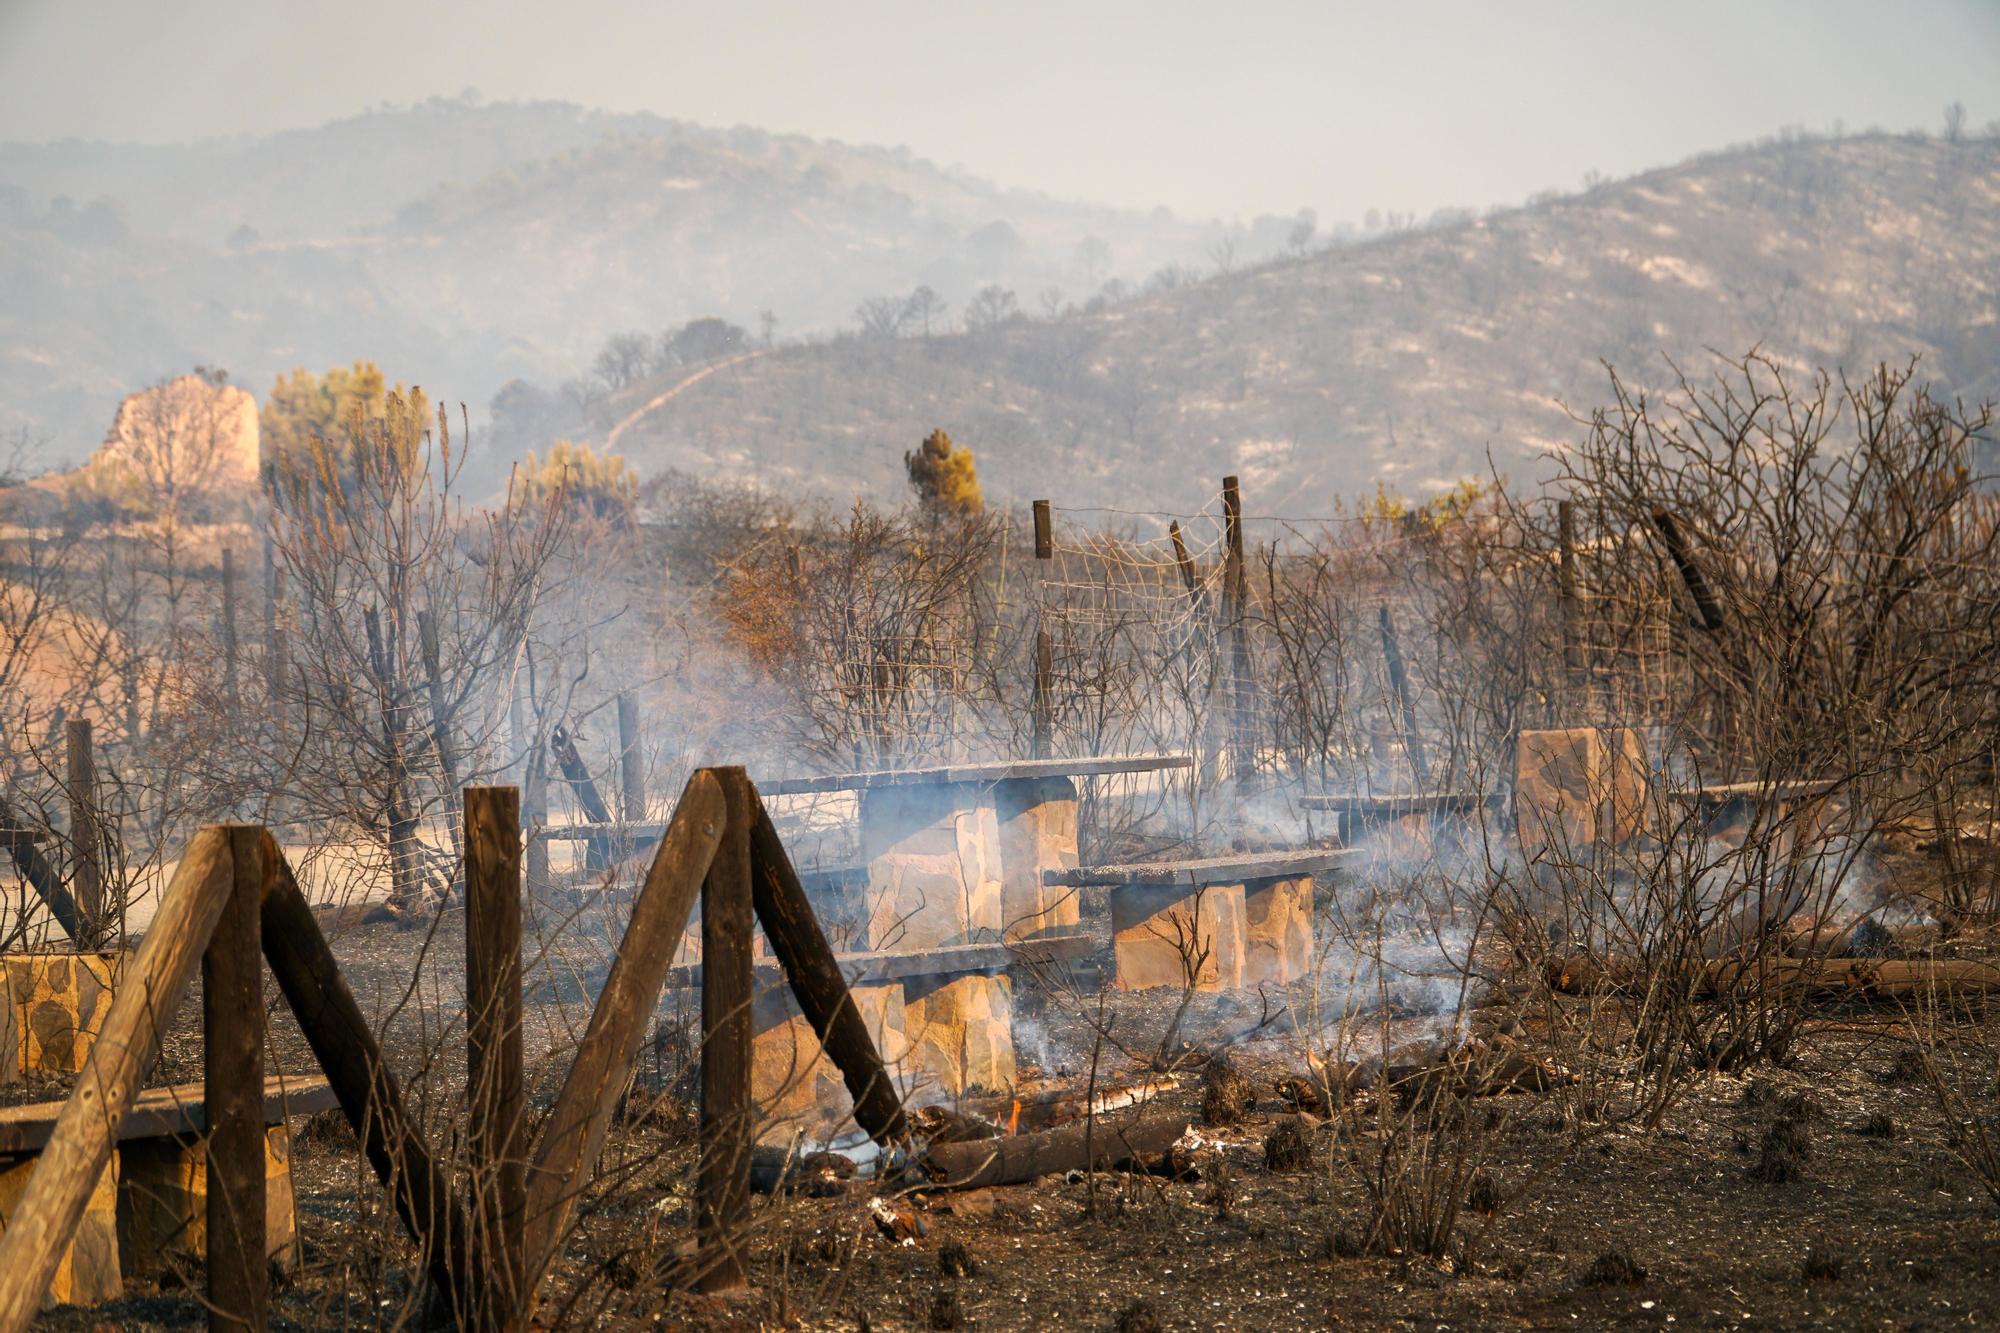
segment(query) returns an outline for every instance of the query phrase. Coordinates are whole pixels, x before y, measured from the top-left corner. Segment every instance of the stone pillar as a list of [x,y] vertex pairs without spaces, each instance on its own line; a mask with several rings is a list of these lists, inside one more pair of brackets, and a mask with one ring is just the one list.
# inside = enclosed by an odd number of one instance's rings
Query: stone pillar
[[868,867],[866,948],[909,953],[948,945],[999,941],[1002,922],[1000,866],[996,812],[977,784],[936,784],[878,788],[862,792],[860,812],[862,851]]
[[1076,888],[1044,886],[1043,870],[1074,870],[1079,866],[1076,785],[1067,777],[1003,780],[993,786],[1002,884],[1001,916],[1006,940],[1024,939],[1039,933],[1058,933],[1075,929],[1080,921],[1080,894]]
[[1313,948],[1313,880],[1311,876],[1253,880],[1245,883],[1245,927],[1244,982],[1288,983],[1305,978],[1311,971]]
[[104,1021],[125,956],[120,953],[89,953],[14,954],[6,958],[6,983],[16,1031],[19,1068],[28,1075],[57,1075],[78,1073]]
[[[118,1236],[118,1154],[113,1154],[91,1195],[69,1245],[65,1250],[44,1299],[44,1305],[89,1305],[109,1301],[123,1295]],[[37,1160],[34,1156],[0,1159],[0,1219],[11,1217],[18,1205]]]
[[[172,1251],[206,1258],[206,1183],[205,1142],[197,1137],[165,1136],[125,1141],[119,1148],[120,1175],[116,1206],[116,1240],[124,1273],[150,1277],[169,1270]],[[280,1124],[265,1128],[266,1215],[265,1228],[267,1255],[289,1271],[297,1266],[295,1189],[290,1164],[288,1127]]]
[[[786,1144],[799,1132],[817,1142],[836,1138],[851,1129],[852,1102],[840,1070],[824,1055],[820,1042],[785,985],[760,990],[753,1009],[752,1098],[758,1119],[756,1127],[760,1143]],[[908,1058],[903,984],[896,981],[854,985],[850,991],[884,1062],[902,1092],[909,1084],[903,1070]]]
[[929,1091],[955,1097],[979,1090],[1010,1092],[1018,1082],[1012,1028],[1012,981],[1007,975],[963,974],[958,976],[911,978],[905,981],[905,1020],[911,1061],[919,1079],[918,1097]]
[[1240,987],[1245,979],[1246,900],[1243,884],[1206,885],[1198,890],[1186,885],[1117,885],[1110,892],[1118,988],[1182,987],[1186,982],[1187,963],[1205,951],[1194,979],[1198,990],[1224,990]]
[[1516,810],[1518,834],[1523,851],[1531,860],[1541,851],[1561,853],[1626,840],[1641,830],[1645,820],[1648,773],[1643,742],[1635,729],[1574,728],[1550,731],[1520,731],[1517,740]]

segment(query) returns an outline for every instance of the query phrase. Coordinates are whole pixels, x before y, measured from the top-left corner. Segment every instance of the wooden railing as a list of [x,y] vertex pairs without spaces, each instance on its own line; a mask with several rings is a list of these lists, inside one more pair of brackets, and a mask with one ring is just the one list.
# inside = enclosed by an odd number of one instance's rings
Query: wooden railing
[[268,965],[436,1288],[461,1326],[500,1330],[524,1328],[598,1157],[697,897],[703,902],[703,1063],[695,1284],[711,1290],[743,1282],[741,1244],[749,1213],[752,921],[761,922],[801,1008],[852,1093],[855,1121],[885,1147],[908,1134],[902,1104],[770,818],[742,768],[712,768],[692,776],[658,847],[581,1045],[536,1142],[527,1142],[523,1103],[521,949],[522,854],[519,797],[514,788],[467,788],[464,797],[468,1072],[467,1195],[457,1192],[414,1118],[277,842],[262,826],[206,826],[190,841],[0,1242],[0,1333],[26,1328],[46,1291],[200,960],[203,976],[207,1142],[207,1299],[211,1328],[264,1329],[267,1319],[263,1137],[264,963]]

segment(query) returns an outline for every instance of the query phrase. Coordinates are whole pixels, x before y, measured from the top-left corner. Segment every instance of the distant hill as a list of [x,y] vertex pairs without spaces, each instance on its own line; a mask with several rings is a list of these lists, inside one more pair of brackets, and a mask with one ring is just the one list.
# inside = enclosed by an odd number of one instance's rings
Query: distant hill
[[622,421],[616,445],[644,473],[672,468],[755,477],[779,487],[895,495],[904,487],[902,454],[938,425],[975,450],[988,495],[1141,509],[1195,505],[1228,473],[1242,474],[1255,513],[1313,514],[1376,485],[1417,495],[1496,463],[1511,475],[1532,475],[1537,457],[1578,437],[1560,403],[1586,411],[1604,398],[1604,360],[1640,384],[1667,380],[1667,356],[1704,375],[1714,366],[1704,349],[1740,354],[1756,345],[1797,365],[1855,371],[1920,354],[1924,376],[1970,398],[2000,395],[2000,145],[1870,135],[1841,141],[1790,140],[1726,152],[1526,207],[1231,272],[1094,311],[945,337],[841,341],[774,352],[723,367],[644,412],[685,373],[675,370],[596,407],[588,428],[601,441]]
[[833,330],[864,300],[928,284],[956,309],[989,282],[1033,295],[1056,287],[1080,298],[1112,271],[1135,277],[1201,256],[1209,230],[1194,224],[1003,189],[896,151],[542,103],[489,105],[438,100],[267,137],[164,147],[92,144],[0,145],[0,439],[23,430],[48,445],[41,462],[75,461],[99,441],[124,393],[200,364],[222,367],[261,396],[277,373],[373,358],[391,375],[482,410],[497,388],[518,375],[552,385],[585,371],[607,336],[626,328],[655,333],[710,315],[756,330],[768,309],[781,336]]

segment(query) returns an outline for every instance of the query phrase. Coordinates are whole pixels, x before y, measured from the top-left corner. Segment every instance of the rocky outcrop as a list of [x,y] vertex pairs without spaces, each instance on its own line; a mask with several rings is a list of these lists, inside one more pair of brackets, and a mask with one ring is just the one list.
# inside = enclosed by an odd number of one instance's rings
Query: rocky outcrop
[[121,404],[108,436],[77,476],[78,481],[92,491],[125,504],[152,509],[171,503],[196,505],[234,498],[258,482],[260,467],[258,408],[254,397],[245,389],[189,374],[129,395]]

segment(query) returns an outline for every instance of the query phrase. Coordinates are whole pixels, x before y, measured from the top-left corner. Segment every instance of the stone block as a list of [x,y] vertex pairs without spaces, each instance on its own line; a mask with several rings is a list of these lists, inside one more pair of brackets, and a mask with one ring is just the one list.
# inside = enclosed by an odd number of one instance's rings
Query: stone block
[[5,959],[7,987],[15,1025],[20,1070],[28,1074],[54,1075],[75,1073],[81,1068],[108,1012],[117,979],[124,963],[122,953],[46,953],[11,955]]
[[999,940],[1003,920],[998,831],[994,806],[974,784],[926,784],[864,791],[860,813],[862,848],[869,869],[866,892],[867,948],[915,951],[949,945]]
[[1522,731],[1518,737],[1515,793],[1518,834],[1524,852],[1582,850],[1601,842],[1619,842],[1637,833],[1645,820],[1648,771],[1643,740],[1633,728],[1575,728],[1549,731]]
[[[87,1200],[83,1214],[44,1297],[44,1306],[97,1304],[122,1295],[117,1218],[119,1162],[114,1153]],[[38,1157],[31,1156],[0,1160],[0,1231],[18,1206]]]
[[[206,1257],[207,1181],[204,1140],[194,1136],[128,1140],[120,1145],[115,1234],[123,1271],[136,1276],[153,1276],[170,1270],[169,1252],[181,1251]],[[288,1127],[278,1125],[265,1128],[265,1231],[267,1256],[289,1270],[297,1264],[295,1189],[291,1169]]]
[[1110,902],[1118,987],[1125,990],[1186,985],[1188,964],[1199,959],[1194,982],[1199,990],[1227,990],[1244,985],[1246,904],[1243,884],[1218,884],[1197,889],[1182,885],[1122,885],[1111,889]]
[[[853,1105],[841,1072],[826,1056],[808,1020],[801,1014],[788,988],[782,986],[760,992],[753,1008],[752,1098],[756,1108],[758,1137],[761,1142],[784,1144],[801,1132],[813,1140],[827,1140],[846,1132]],[[905,1034],[904,989],[900,981],[855,986],[850,990],[879,1052],[901,1090],[908,1086],[903,1069],[908,1060]]]
[[1307,875],[1294,878],[1266,879],[1245,883],[1245,983],[1288,983],[1306,978],[1311,972],[1313,944],[1313,878]]
[[1075,888],[1044,886],[1043,870],[1074,870],[1079,866],[1076,786],[1069,778],[1058,778],[1009,780],[997,783],[992,791],[997,821],[1002,890],[1001,913],[1005,938],[1012,940],[1076,929],[1080,921],[1080,895]]
[[912,978],[905,981],[905,1021],[910,1063],[916,1074],[918,1096],[929,1091],[955,1096],[979,1090],[1006,1092],[1014,1089],[1017,1077],[1012,1025],[1012,980],[1005,975],[972,974],[947,977]]

